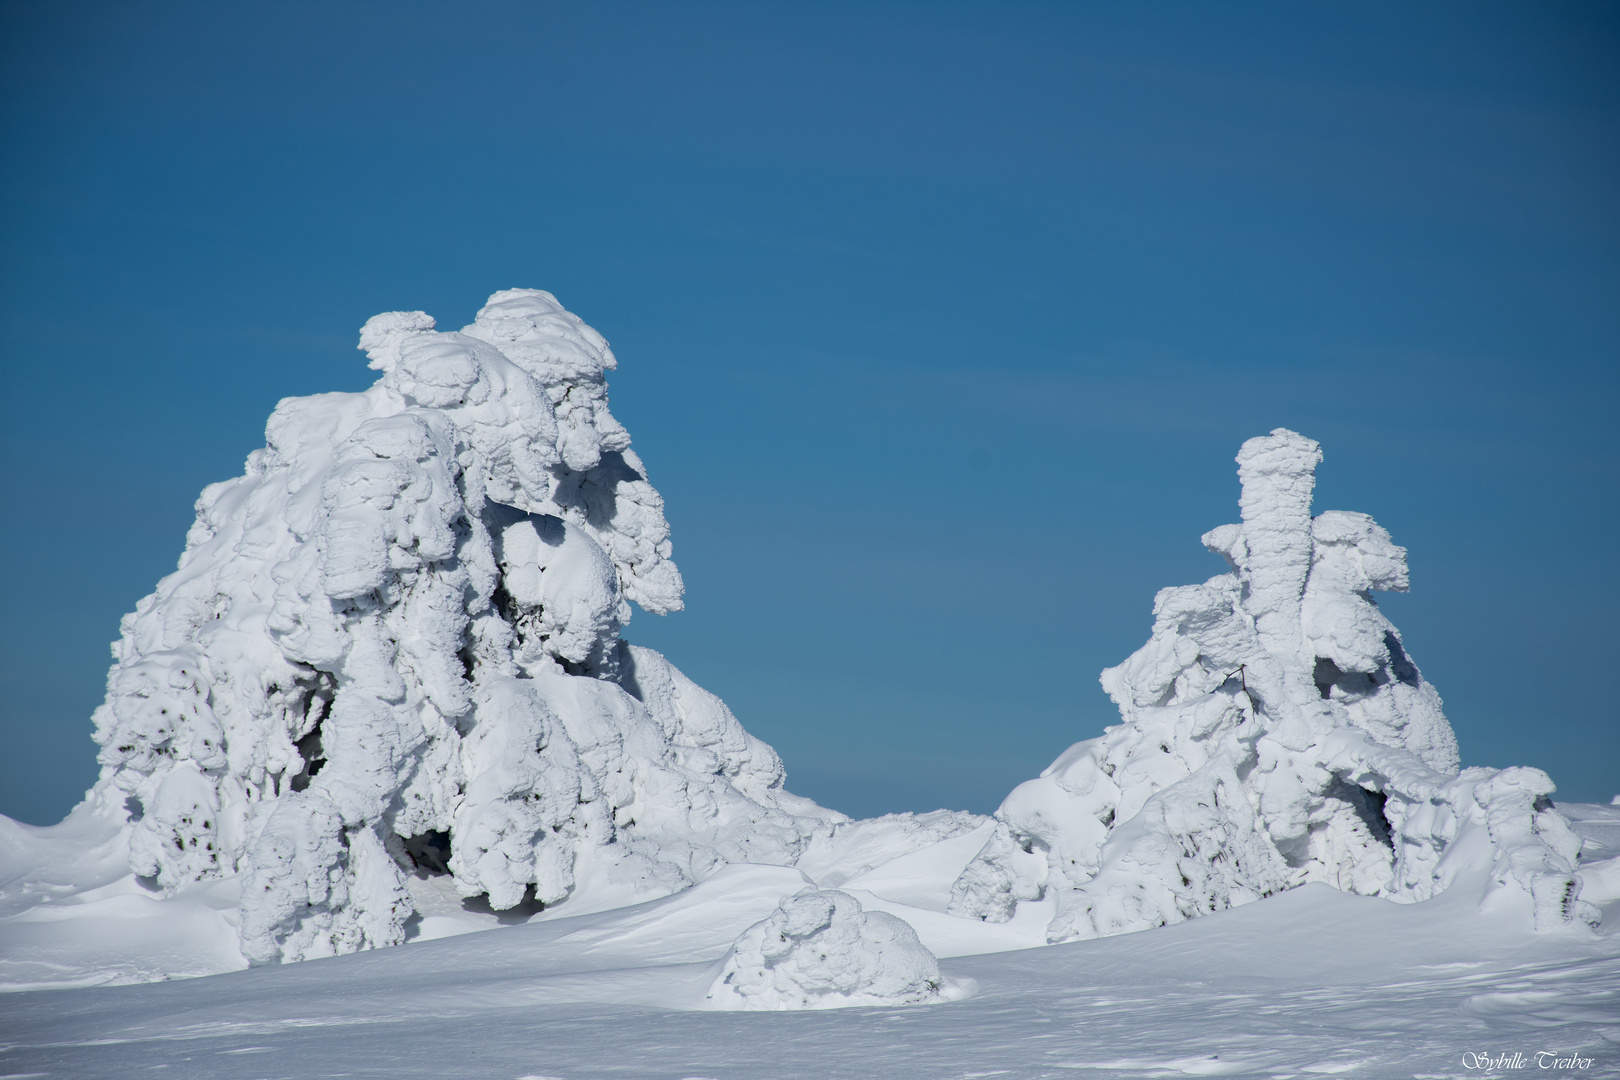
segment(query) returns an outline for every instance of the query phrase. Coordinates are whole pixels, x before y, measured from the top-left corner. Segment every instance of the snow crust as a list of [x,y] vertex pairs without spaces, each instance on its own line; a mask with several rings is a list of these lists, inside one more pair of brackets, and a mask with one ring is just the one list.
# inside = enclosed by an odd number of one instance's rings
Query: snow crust
[[814,1009],[865,1005],[909,1005],[939,1002],[949,997],[937,960],[906,921],[883,911],[864,911],[857,898],[843,891],[809,888],[783,900],[769,917],[746,930],[733,946],[707,996],[715,1008],[734,1010]]
[[88,800],[99,813],[125,822],[132,871],[170,897],[208,879],[240,879],[240,949],[251,962],[305,959],[404,942],[416,912],[409,878],[446,873],[460,897],[484,897],[493,911],[563,902],[580,884],[575,870],[587,852],[596,877],[619,881],[624,900],[672,893],[734,861],[788,864],[843,816],[786,793],[779,757],[659,654],[621,640],[633,603],[660,614],[683,603],[661,499],[609,408],[604,374],[616,364],[605,340],[543,291],[511,290],[494,294],[469,327],[440,333],[424,312],[379,314],[361,330],[361,346],[381,377],[367,392],[284,399],[241,477],[205,489],[178,568],[124,620],[105,703],[94,716],[103,774]]
[[1039,777],[1015,788],[997,811],[994,834],[952,887],[951,912],[990,921],[1009,920],[1022,900],[1056,899],[1046,938],[1055,942],[1143,930],[1234,907],[1310,882],[1404,902],[1423,901],[1464,878],[1481,878],[1482,904],[1527,900],[1537,929],[1597,919],[1596,909],[1581,900],[1580,840],[1548,799],[1555,787],[1546,773],[1530,768],[1459,770],[1457,743],[1435,692],[1370,594],[1409,588],[1406,551],[1365,514],[1337,511],[1310,515],[1319,444],[1281,428],[1245,443],[1238,456],[1242,522],[1215,528],[1201,539],[1231,570],[1202,584],[1162,589],[1155,599],[1152,639],[1100,679],[1124,720],[1101,737],[1071,746]]

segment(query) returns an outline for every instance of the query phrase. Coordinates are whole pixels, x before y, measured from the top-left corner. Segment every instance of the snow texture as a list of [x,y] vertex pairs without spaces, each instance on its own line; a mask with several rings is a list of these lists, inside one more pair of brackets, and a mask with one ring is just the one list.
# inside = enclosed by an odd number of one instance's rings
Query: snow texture
[[1038,778],[1016,787],[998,810],[994,834],[952,887],[951,912],[990,921],[1007,921],[1021,901],[1056,899],[1048,941],[1086,939],[1161,926],[1240,905],[1310,882],[1399,901],[1422,901],[1469,878],[1484,904],[1523,902],[1538,930],[1598,917],[1580,897],[1580,840],[1548,799],[1555,787],[1540,769],[1459,769],[1458,746],[1435,693],[1369,594],[1409,588],[1405,550],[1365,514],[1336,511],[1310,516],[1318,443],[1283,428],[1245,443],[1238,456],[1243,522],[1211,530],[1202,542],[1227,560],[1231,571],[1201,584],[1164,589],[1155,597],[1152,639],[1101,679],[1124,722],[1066,751]]
[[[971,997],[936,1006],[753,1012],[715,1010],[707,992],[733,941],[803,883],[792,869],[733,865],[679,894],[631,907],[551,919],[306,964],[263,966],[202,979],[7,994],[0,1075],[83,1080],[179,1075],[195,1080],[347,1075],[417,1080],[620,1080],[635,1077],[765,1080],[914,1080],[1186,1077],[1461,1077],[1493,1074],[1475,1058],[1525,1052],[1530,1075],[1542,1050],[1589,1064],[1534,1075],[1614,1076],[1620,1057],[1620,935],[1568,930],[1536,935],[1515,911],[1483,912],[1455,890],[1420,904],[1397,905],[1312,884],[1233,910],[1151,932],[1044,947],[1038,925],[1020,947],[953,949],[918,927],[947,980],[975,987]],[[1007,925],[938,916],[959,940],[1007,933]],[[1582,828],[1620,829],[1620,808],[1576,806]],[[124,933],[155,921],[129,919]]]
[[715,1008],[734,1010],[816,1009],[863,1005],[911,1005],[946,1001],[945,983],[936,959],[907,922],[883,911],[864,911],[857,898],[843,891],[809,888],[785,899],[769,917],[746,930],[734,945],[708,995]]
[[605,375],[616,363],[604,339],[543,291],[500,291],[461,332],[439,332],[424,312],[379,314],[361,330],[361,345],[380,377],[370,390],[282,400],[243,476],[205,489],[178,568],[125,619],[95,731],[103,770],[89,804],[124,822],[133,872],[170,896],[211,878],[239,878],[241,951],[253,963],[303,959],[404,942],[416,913],[409,879],[446,873],[461,897],[485,897],[492,910],[558,903],[575,891],[581,859],[625,886],[627,902],[677,891],[732,861],[786,864],[843,817],[785,792],[778,756],[659,654],[620,639],[634,603],[655,614],[680,609],[683,594],[660,498],[608,404]]

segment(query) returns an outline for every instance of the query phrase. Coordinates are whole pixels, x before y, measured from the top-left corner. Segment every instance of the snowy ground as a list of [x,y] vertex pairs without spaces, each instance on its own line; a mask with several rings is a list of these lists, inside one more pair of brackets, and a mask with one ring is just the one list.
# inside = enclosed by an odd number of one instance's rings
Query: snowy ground
[[[1313,885],[1189,923],[1111,938],[1010,951],[1020,927],[989,927],[877,898],[898,884],[845,885],[865,902],[907,916],[969,996],[946,1005],[779,1013],[707,1011],[704,996],[732,939],[799,882],[798,870],[738,865],[679,895],[626,909],[548,920],[328,959],[155,984],[26,992],[0,997],[0,1075],[11,1077],[354,1077],[797,1078],[1131,1077],[1176,1075],[1438,1077],[1486,1075],[1476,1055],[1524,1054],[1527,1069],[1546,1051],[1588,1062],[1538,1072],[1620,1076],[1620,912],[1611,905],[1603,934],[1577,928],[1529,934],[1523,911],[1478,912],[1475,892],[1462,886],[1423,904],[1400,905]],[[1596,858],[1620,848],[1620,807],[1566,806]]]

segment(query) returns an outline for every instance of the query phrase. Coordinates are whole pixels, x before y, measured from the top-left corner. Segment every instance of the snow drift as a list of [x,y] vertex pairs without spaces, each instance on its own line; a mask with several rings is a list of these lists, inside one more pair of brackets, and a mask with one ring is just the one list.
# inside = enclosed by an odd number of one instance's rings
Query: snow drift
[[1236,906],[1313,880],[1362,895],[1417,902],[1466,879],[1486,903],[1528,901],[1537,929],[1597,916],[1579,897],[1579,840],[1549,801],[1553,782],[1536,768],[1458,770],[1458,748],[1440,702],[1369,593],[1408,588],[1406,553],[1367,515],[1336,511],[1310,516],[1319,444],[1283,428],[1245,443],[1238,457],[1243,522],[1209,531],[1202,542],[1227,560],[1231,571],[1199,585],[1163,589],[1155,599],[1152,640],[1101,679],[1125,722],[1064,752],[1040,777],[1015,788],[998,811],[995,834],[952,887],[951,912],[990,921],[1008,920],[1018,902],[1051,896],[1057,902],[1047,940],[1090,938],[1160,926]]
[[295,960],[402,942],[414,912],[407,875],[447,874],[462,897],[486,896],[493,910],[563,901],[576,887],[576,863],[589,854],[597,876],[618,882],[626,901],[677,891],[727,862],[792,863],[812,835],[843,817],[785,792],[780,759],[659,654],[621,641],[632,601],[653,613],[680,608],[682,592],[660,498],[608,405],[604,374],[616,364],[604,339],[542,291],[495,293],[470,327],[445,334],[422,312],[381,314],[365,324],[360,344],[382,376],[368,391],[283,400],[243,476],[205,489],[179,567],[124,620],[106,702],[94,716],[103,771],[90,802],[126,820],[132,869],[169,894],[199,880],[240,875],[240,948],[251,961]]

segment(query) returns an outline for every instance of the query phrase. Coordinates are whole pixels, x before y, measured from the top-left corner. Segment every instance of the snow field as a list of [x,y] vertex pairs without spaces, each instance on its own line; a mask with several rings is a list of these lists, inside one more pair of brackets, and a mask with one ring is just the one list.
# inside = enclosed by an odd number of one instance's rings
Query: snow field
[[1620,940],[1576,926],[1535,934],[1523,908],[1480,913],[1476,895],[1447,894],[1410,906],[1346,894],[1317,882],[1237,909],[1152,931],[1046,947],[1040,923],[1031,928],[1031,948],[943,958],[940,973],[974,989],[971,997],[940,1005],[777,1012],[719,1012],[705,1008],[707,993],[736,937],[805,883],[790,869],[738,866],[683,893],[634,907],[197,980],[8,996],[0,1073],[93,1080],[153,1074],[224,1080],[320,1076],[601,1080],[624,1077],[804,1080],[1242,1076],[1464,1077],[1464,1052],[1555,1049],[1595,1059],[1587,1075],[1613,1075],[1620,1063]]

